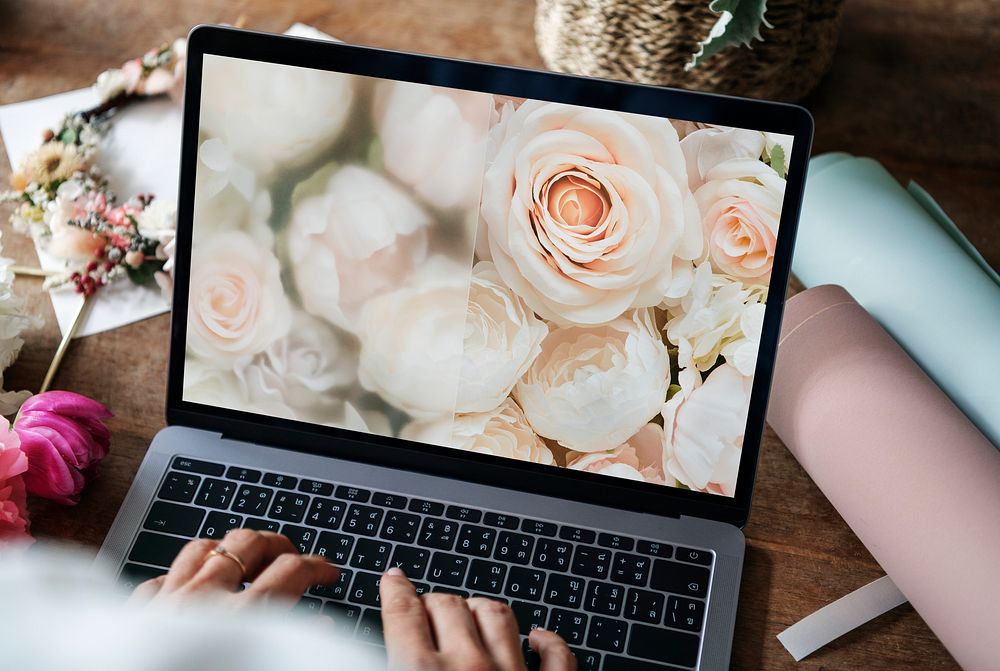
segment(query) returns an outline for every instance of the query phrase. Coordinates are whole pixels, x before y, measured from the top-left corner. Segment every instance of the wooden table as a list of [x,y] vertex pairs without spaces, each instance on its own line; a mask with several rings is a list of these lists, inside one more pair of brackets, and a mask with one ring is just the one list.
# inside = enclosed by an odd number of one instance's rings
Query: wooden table
[[[806,103],[816,118],[815,152],[842,150],[877,157],[898,179],[915,179],[928,189],[995,267],[1000,267],[1000,238],[994,200],[1000,198],[1000,49],[1000,6],[992,0],[910,0],[848,0],[834,68]],[[34,0],[29,3],[0,3],[0,104],[19,101],[89,85],[99,71],[137,55],[201,22],[233,22],[242,14],[248,27],[280,32],[296,21],[306,22],[348,41],[541,68],[533,37],[533,3],[528,0],[407,0],[342,0],[338,2],[224,2],[220,0],[175,0],[167,4],[118,1]],[[774,635],[810,612],[881,575],[876,563],[770,429],[763,448],[752,517],[745,531],[749,542],[733,658],[734,669],[956,669],[955,663],[911,607],[905,605],[851,633],[796,666]],[[164,316],[75,342],[54,384],[102,400],[114,411],[112,452],[79,506],[67,509],[34,501],[31,511],[36,536],[71,539],[96,547],[101,542],[153,435],[162,427],[169,318]],[[45,318],[45,327],[27,334],[26,347],[5,380],[7,389],[38,388],[59,336],[50,304],[35,280],[20,280],[17,292],[28,297],[30,309]],[[4,224],[4,253],[23,263],[36,263],[31,247]],[[0,178],[5,184],[10,173],[2,160]]]

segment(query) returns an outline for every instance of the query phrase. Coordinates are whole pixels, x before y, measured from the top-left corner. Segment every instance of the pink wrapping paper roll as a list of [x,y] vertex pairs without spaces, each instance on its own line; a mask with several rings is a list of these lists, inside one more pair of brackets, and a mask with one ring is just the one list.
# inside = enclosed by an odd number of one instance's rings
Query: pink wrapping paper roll
[[[1000,453],[882,328],[842,287],[824,284],[790,298],[785,311],[768,417],[777,434],[957,661],[966,671],[1000,670]],[[998,356],[996,352],[968,353],[972,356]]]

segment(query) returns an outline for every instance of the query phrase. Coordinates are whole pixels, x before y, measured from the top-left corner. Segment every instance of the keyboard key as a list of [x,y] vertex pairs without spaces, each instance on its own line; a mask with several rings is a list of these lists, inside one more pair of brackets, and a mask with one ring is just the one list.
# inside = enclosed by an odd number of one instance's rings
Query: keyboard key
[[315,547],[313,553],[321,556],[326,557],[330,562],[341,566],[346,565],[350,557],[354,542],[354,538],[350,536],[343,534],[324,531],[320,533]]
[[589,612],[600,614],[617,616],[621,613],[624,596],[625,588],[619,585],[591,580],[588,585],[584,608]]
[[347,532],[359,534],[366,536],[376,536],[380,526],[384,512],[382,509],[365,505],[355,504],[350,506],[346,516],[343,528]]
[[357,540],[350,564],[352,567],[370,571],[382,572],[387,569],[392,545],[384,542],[372,539],[361,538]]
[[298,478],[281,474],[267,473],[263,477],[262,484],[283,489],[295,489],[298,483]]
[[195,499],[196,503],[203,506],[220,509],[227,509],[235,494],[237,488],[237,484],[228,481],[211,478],[206,478],[202,484]]
[[599,548],[593,546],[579,545],[575,550],[572,569],[573,574],[597,578],[608,578],[612,556],[611,550]]
[[459,526],[457,522],[436,518],[425,518],[420,532],[418,541],[419,545],[441,550],[451,550],[454,545]]
[[483,517],[481,511],[461,506],[451,505],[447,507],[445,515],[447,518],[464,522],[479,523]]
[[666,626],[674,627],[698,633],[702,627],[705,603],[701,601],[671,595],[668,599],[664,622]]
[[330,585],[316,585],[309,589],[309,593],[315,596],[340,600],[344,599],[347,595],[352,576],[354,572],[349,569],[340,569],[340,576],[337,582]]
[[430,557],[430,550],[402,545],[397,545],[391,559],[390,565],[401,569],[411,581],[422,579],[425,573]]
[[138,585],[146,581],[160,576],[165,574],[166,570],[162,568],[156,568],[129,563],[125,563],[118,577],[118,583],[125,589],[130,592],[134,590]]
[[354,502],[363,503],[368,502],[371,496],[371,492],[368,490],[350,486],[341,485],[336,488],[335,497]]
[[512,515],[488,512],[484,516],[483,522],[489,526],[515,530],[519,528],[520,519]]
[[225,477],[236,480],[249,483],[256,483],[260,481],[262,475],[260,471],[243,467],[231,466],[227,469]]
[[330,483],[308,479],[302,479],[298,486],[298,491],[308,494],[327,497],[333,495],[334,491],[334,485]]
[[420,526],[420,517],[417,515],[393,510],[385,513],[385,517],[380,534],[380,537],[385,539],[403,543],[415,543]]
[[226,512],[213,511],[208,514],[199,536],[205,538],[209,538],[218,540],[223,538],[229,530],[241,527],[243,520],[242,516]]
[[611,575],[611,580],[615,582],[624,583],[637,586],[645,586],[648,578],[651,562],[648,557],[626,553],[619,552],[615,554]]
[[567,542],[551,539],[539,539],[536,543],[532,565],[536,567],[550,570],[565,571],[569,569],[571,563],[572,545]]
[[371,644],[384,645],[384,637],[380,611],[375,609],[368,608],[365,609],[357,628],[356,635],[357,640]]
[[495,529],[468,524],[463,524],[459,535],[457,545],[455,549],[459,552],[479,557],[487,558],[491,556],[497,532]]
[[337,529],[348,506],[344,502],[333,499],[317,497],[313,499],[306,518],[307,523],[326,529]]
[[153,505],[143,525],[145,529],[191,537],[196,536],[206,513],[200,509],[157,500]]
[[713,559],[713,552],[678,546],[675,552],[675,559],[686,562],[707,566],[711,566]]
[[467,598],[471,595],[467,591],[459,589],[446,586],[439,585],[435,585],[432,589],[433,592],[437,592],[457,595],[463,598]]
[[189,503],[193,500],[201,481],[201,477],[194,475],[188,475],[181,473],[173,472],[169,472],[166,476],[157,496],[162,499],[185,503]]
[[[605,659],[602,671],[676,671],[677,667],[671,666],[665,666],[650,662],[629,658],[607,655]],[[583,671],[581,666],[577,671]]]
[[542,599],[545,576],[544,572],[528,568],[514,566],[510,568],[508,581],[504,593],[508,596],[521,599],[538,600]]
[[544,536],[555,537],[557,530],[557,525],[553,523],[538,520],[524,519],[521,524],[521,530],[531,534]]
[[557,633],[570,645],[579,645],[583,644],[587,624],[588,616],[582,613],[558,608],[554,608],[549,618],[547,629]]
[[362,612],[362,608],[356,605],[343,603],[328,602],[324,604],[323,613],[331,618],[336,632],[349,635],[353,633]]
[[698,663],[699,643],[699,637],[692,634],[640,624],[632,624],[627,652],[629,655],[664,663],[690,667],[694,667]]
[[282,528],[281,533],[288,537],[301,554],[310,554],[316,539],[316,531],[309,528],[286,524]]
[[577,671],[598,671],[600,667],[601,655],[595,652],[571,647],[571,651],[575,656],[577,660]]
[[507,531],[499,533],[494,558],[503,561],[523,565],[528,564],[531,558],[531,554],[534,543],[534,538],[526,535]]
[[412,499],[409,504],[408,509],[412,512],[438,517],[443,515],[445,511],[445,504],[419,499]]
[[319,599],[304,596],[295,604],[295,611],[305,614],[312,614],[316,615],[320,614],[323,602]]
[[380,602],[379,588],[381,575],[363,572],[358,572],[351,585],[348,595],[348,600],[352,602],[370,606],[378,606]]
[[220,476],[225,472],[225,467],[221,464],[213,463],[180,456],[174,458],[171,468],[177,470],[203,474],[211,476]]
[[492,595],[499,594],[503,587],[507,569],[505,565],[480,559],[474,559],[471,564],[465,586],[471,590],[485,592]]
[[[586,645],[591,648],[611,652],[622,652],[625,646],[628,624],[622,620],[593,616]],[[633,625],[633,627],[639,627],[645,625]]]
[[642,554],[663,558],[671,558],[673,551],[673,547],[668,544],[654,541],[638,540],[637,551]]
[[416,593],[420,595],[431,592],[431,586],[427,583],[416,581],[411,581]]
[[309,498],[305,495],[289,492],[277,492],[274,497],[268,517],[288,522],[301,522],[305,514]]
[[437,551],[432,557],[428,579],[435,583],[456,587],[462,586],[469,563],[469,558]]
[[244,522],[243,526],[246,528],[263,531],[279,532],[280,525],[277,521],[255,518],[247,518]]
[[584,588],[585,580],[572,575],[550,574],[544,591],[544,603],[571,608],[579,608],[583,606]]
[[262,516],[266,515],[273,494],[273,490],[262,487],[250,485],[238,486],[234,501],[231,509],[235,512],[251,515]]
[[187,543],[189,539],[148,532],[140,532],[128,556],[128,560],[168,568],[183,546]]
[[635,542],[632,538],[621,536],[616,534],[600,533],[598,536],[598,545],[617,550],[633,550]]
[[538,604],[515,600],[510,604],[518,624],[521,635],[527,635],[534,629],[545,626],[548,610],[546,606]]
[[559,537],[565,540],[589,544],[593,544],[596,539],[596,534],[594,531],[577,527],[567,526],[560,527]]
[[703,567],[683,564],[677,562],[657,559],[654,563],[650,584],[651,588],[658,591],[672,592],[677,594],[702,598],[706,596],[710,577],[709,569]]
[[625,603],[624,616],[629,619],[658,625],[662,616],[665,598],[663,594],[633,588],[628,590]]
[[541,658],[536,652],[531,649],[527,638],[525,638],[522,643],[522,651],[528,671],[539,671],[541,664]]
[[405,509],[407,502],[407,498],[400,495],[380,492],[376,492],[372,496],[371,502],[375,505],[382,507],[391,508],[401,510]]

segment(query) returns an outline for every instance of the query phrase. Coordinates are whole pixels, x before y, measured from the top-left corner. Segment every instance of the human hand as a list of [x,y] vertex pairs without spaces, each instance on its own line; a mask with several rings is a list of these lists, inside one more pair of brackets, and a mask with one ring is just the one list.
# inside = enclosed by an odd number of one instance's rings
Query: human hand
[[[508,606],[488,598],[465,598],[447,593],[427,593],[420,596],[401,570],[393,568],[383,575],[380,584],[383,628],[390,668],[411,671],[525,671],[525,662],[521,648],[518,626],[512,611]],[[529,643],[541,658],[540,671],[575,671],[577,666],[575,657],[560,636],[547,630],[535,629],[529,637]]]
[[[288,538],[277,533],[247,529],[232,529],[221,542],[208,539],[192,540],[184,546],[173,562],[167,574],[141,583],[133,592],[132,599],[138,601],[184,601],[201,596],[209,596],[238,607],[272,601],[285,602],[290,606],[297,602],[308,588],[314,585],[330,585],[339,579],[340,571],[323,557],[312,555],[301,555]],[[242,582],[249,582],[247,589],[239,592]]]

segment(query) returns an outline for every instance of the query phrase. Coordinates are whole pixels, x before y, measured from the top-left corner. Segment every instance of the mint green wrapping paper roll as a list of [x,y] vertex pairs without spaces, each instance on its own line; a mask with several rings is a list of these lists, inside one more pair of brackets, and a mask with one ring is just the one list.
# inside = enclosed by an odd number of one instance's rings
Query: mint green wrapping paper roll
[[843,286],[864,306],[993,443],[1000,449],[1000,279],[928,195],[914,183],[905,189],[875,160],[842,154],[825,154],[811,160],[792,270],[807,287],[833,283]]

